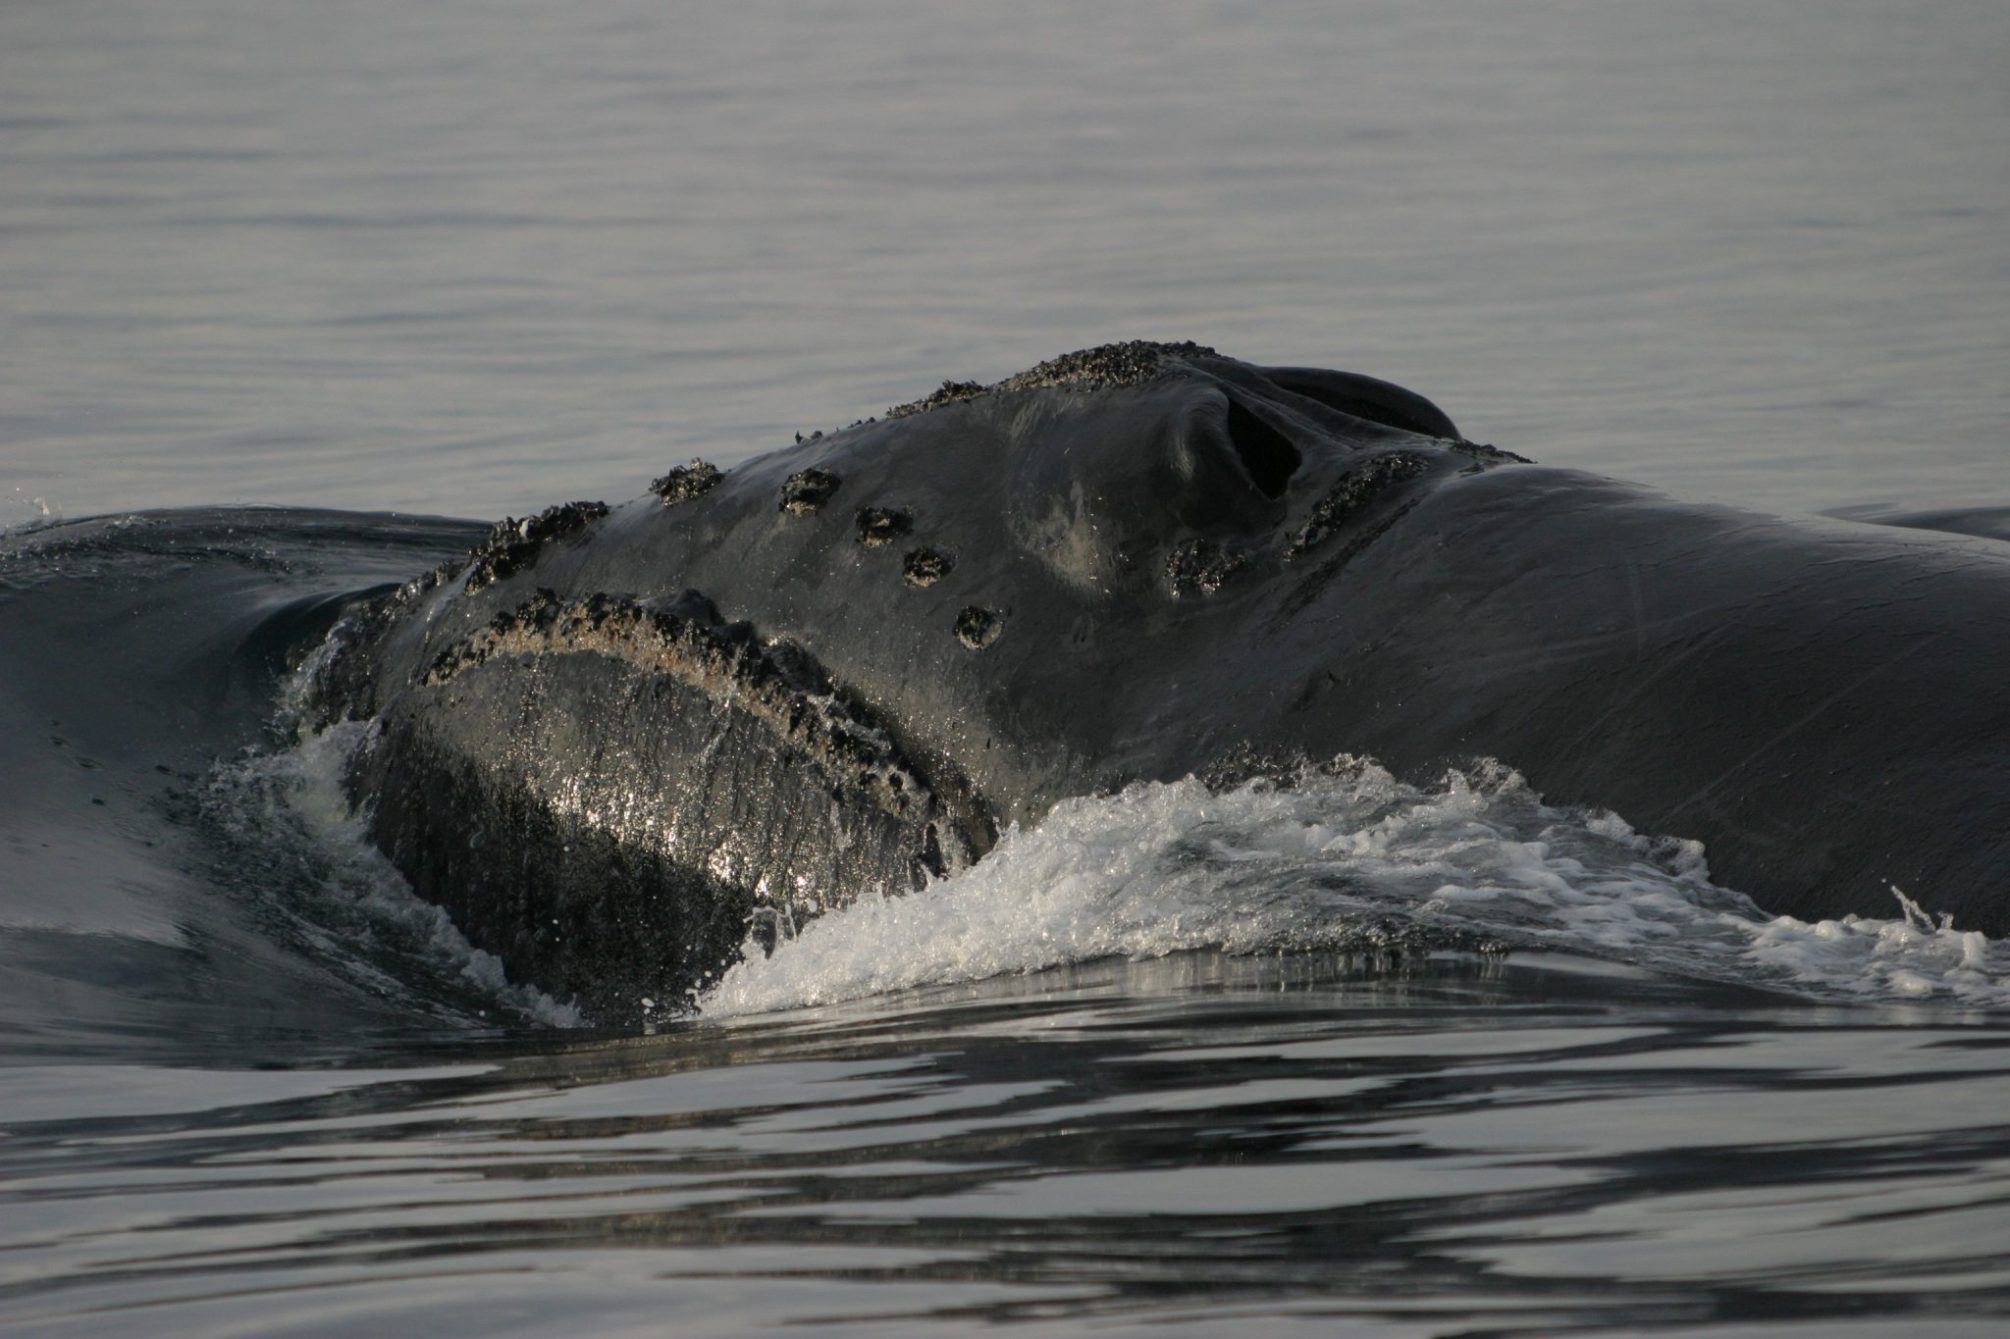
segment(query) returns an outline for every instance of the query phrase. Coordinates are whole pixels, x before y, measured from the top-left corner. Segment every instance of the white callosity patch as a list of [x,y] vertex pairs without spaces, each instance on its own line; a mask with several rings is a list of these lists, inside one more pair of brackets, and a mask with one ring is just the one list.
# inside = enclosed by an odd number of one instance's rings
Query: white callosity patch
[[1953,998],[1967,1004],[2010,1006],[2010,949],[1983,936],[1935,925],[1911,909],[1894,922],[1855,917],[1816,925],[1766,916],[1743,896],[1712,885],[1698,844],[1644,837],[1611,814],[1551,808],[1504,767],[1450,774],[1435,790],[1404,785],[1370,762],[1350,762],[1279,785],[1260,781],[1220,795],[1194,780],[1135,786],[1114,797],[1064,801],[1034,830],[1011,830],[979,866],[900,899],[869,898],[813,923],[767,958],[754,951],[700,1001],[706,1014],[721,1016],[796,1007],[1113,956],[1145,958],[1201,947],[1240,953],[1310,950],[1408,936],[1416,945],[1493,943],[1599,953],[1675,975],[1807,991],[1829,999]]

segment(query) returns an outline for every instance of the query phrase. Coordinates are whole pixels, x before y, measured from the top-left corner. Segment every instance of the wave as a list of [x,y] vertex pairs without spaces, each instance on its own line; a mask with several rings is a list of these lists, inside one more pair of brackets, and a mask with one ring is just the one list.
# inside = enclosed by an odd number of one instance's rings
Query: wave
[[[379,997],[397,1000],[442,1022],[525,1022],[569,1028],[583,1023],[579,1009],[510,979],[501,959],[470,944],[443,909],[419,898],[395,867],[367,839],[367,814],[351,806],[341,785],[345,764],[370,733],[369,723],[352,721],[300,737],[295,745],[275,751],[256,750],[213,769],[202,790],[201,807],[229,867],[250,873],[275,935]],[[282,707],[282,719],[293,712],[294,688]]]
[[1353,759],[1285,782],[1261,781],[1218,794],[1195,780],[1137,785],[1113,797],[1065,801],[1035,829],[1013,829],[979,865],[903,898],[870,897],[801,928],[767,958],[752,951],[699,1000],[702,1014],[719,1019],[1113,957],[1148,958],[1202,948],[1236,954],[1560,950],[1618,959],[1676,977],[1778,990],[1838,1002],[1939,1000],[1992,1009],[2010,1006],[2010,946],[1932,919],[1895,889],[1894,919],[1853,917],[1815,923],[1767,915],[1744,896],[1713,884],[1699,844],[1641,835],[1612,813],[1548,807],[1514,771],[1491,764],[1448,774],[1436,788],[1406,785],[1372,762]]

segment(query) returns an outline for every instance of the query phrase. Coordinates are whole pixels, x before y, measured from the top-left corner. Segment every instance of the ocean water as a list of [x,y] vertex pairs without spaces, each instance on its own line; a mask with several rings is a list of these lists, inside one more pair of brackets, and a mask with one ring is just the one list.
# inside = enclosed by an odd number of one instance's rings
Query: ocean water
[[1402,785],[1368,759],[1221,794],[1183,781],[1065,805],[959,878],[829,915],[726,975],[694,1019],[602,1032],[470,946],[365,844],[335,782],[350,736],[302,734],[274,629],[318,629],[342,592],[406,577],[470,543],[485,520],[573,497],[623,498],[694,454],[725,465],[966,377],[989,381],[1062,351],[1122,337],[1195,338],[1250,361],[1341,366],[1425,392],[1480,442],[1709,500],[2010,532],[2010,9],[1994,3],[1125,5],[137,3],[23,0],[0,8],[0,1043],[0,1332],[25,1335],[1031,1333],[1998,1335],[2010,1312],[2010,949],[1893,894],[1889,917],[1809,924],[1776,918],[1710,878],[1707,851],[1600,811],[1554,808],[1504,766]]

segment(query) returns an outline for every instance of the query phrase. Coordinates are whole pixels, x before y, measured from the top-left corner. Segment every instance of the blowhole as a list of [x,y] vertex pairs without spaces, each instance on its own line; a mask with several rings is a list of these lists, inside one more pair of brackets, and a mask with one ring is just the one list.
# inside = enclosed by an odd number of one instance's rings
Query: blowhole
[[1284,496],[1292,477],[1302,463],[1301,453],[1290,440],[1231,398],[1227,414],[1227,430],[1230,440],[1252,483],[1268,497],[1277,498]]

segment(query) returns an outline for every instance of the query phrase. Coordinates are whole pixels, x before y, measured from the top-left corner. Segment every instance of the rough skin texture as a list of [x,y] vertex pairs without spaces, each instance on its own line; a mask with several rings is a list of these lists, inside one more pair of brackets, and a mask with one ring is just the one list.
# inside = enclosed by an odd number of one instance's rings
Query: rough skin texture
[[1191,342],[1125,341],[1077,351],[1051,359],[988,386],[972,381],[946,381],[936,391],[921,399],[887,409],[887,418],[896,419],[997,393],[1059,387],[1089,390],[1140,384],[1159,375],[1169,361],[1193,357],[1219,357],[1213,349]]

